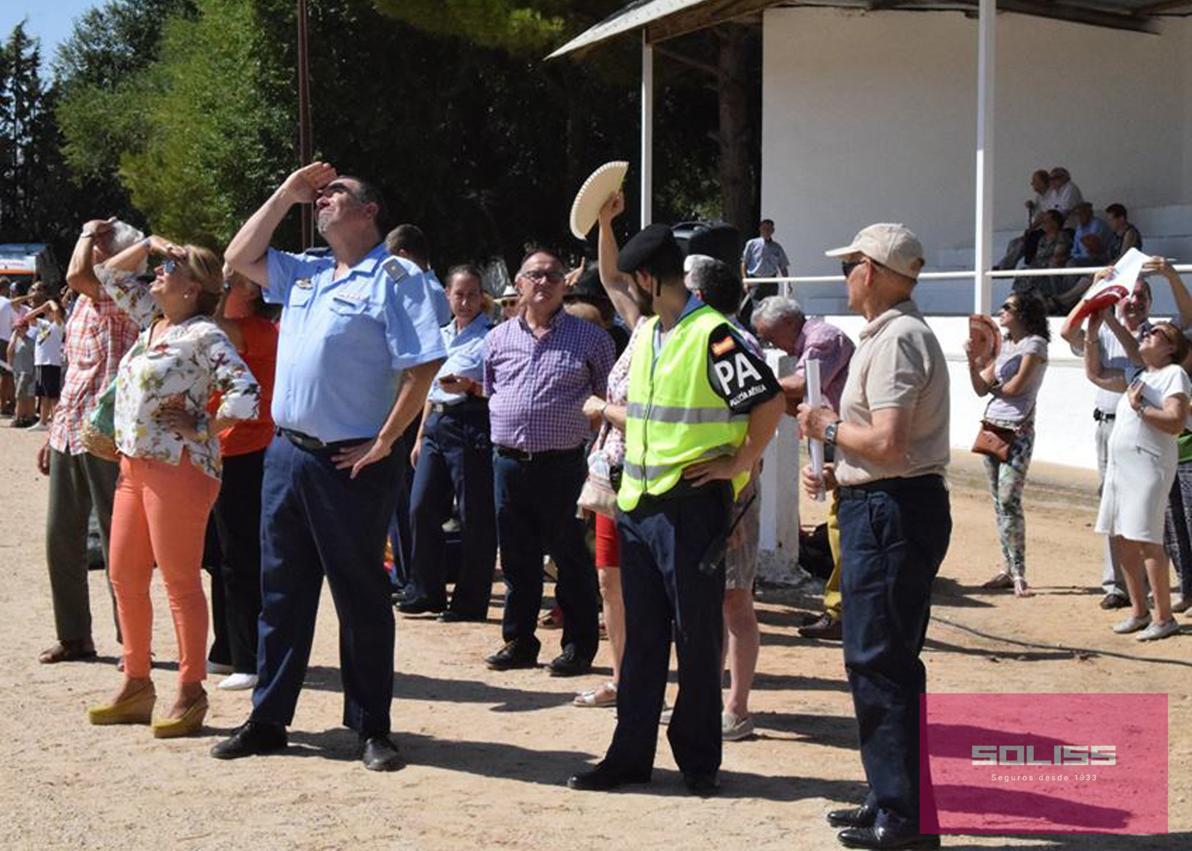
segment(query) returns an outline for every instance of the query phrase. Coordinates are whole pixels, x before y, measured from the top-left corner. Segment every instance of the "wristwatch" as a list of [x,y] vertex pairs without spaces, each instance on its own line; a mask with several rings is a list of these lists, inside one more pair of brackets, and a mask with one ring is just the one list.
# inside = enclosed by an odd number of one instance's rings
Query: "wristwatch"
[[823,440],[826,445],[835,446],[838,428],[839,424],[843,421],[839,419],[831,423],[825,428]]

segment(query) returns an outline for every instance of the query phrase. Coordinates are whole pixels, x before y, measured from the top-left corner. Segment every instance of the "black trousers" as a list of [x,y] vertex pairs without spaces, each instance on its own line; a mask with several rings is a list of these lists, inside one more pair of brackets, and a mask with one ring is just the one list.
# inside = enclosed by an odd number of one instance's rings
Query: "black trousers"
[[672,633],[677,649],[679,692],[667,733],[678,767],[686,774],[706,774],[718,771],[722,752],[721,715],[721,655],[723,640],[724,559],[720,558],[712,572],[700,571],[700,562],[725,534],[730,523],[731,487],[724,483],[714,483],[670,499],[644,499],[631,513],[618,513],[622,592],[625,607],[626,639],[617,696],[617,726],[604,762],[615,772],[646,773],[652,769],[669,664]]
[[593,558],[587,547],[584,524],[576,515],[577,501],[588,471],[583,451],[579,448],[565,453],[520,460],[494,452],[494,488],[501,560],[506,586],[502,631],[505,642],[520,639],[534,641],[544,586],[543,555],[550,554],[558,569],[556,598],[565,615],[561,646],[574,645],[580,659],[591,661],[598,647],[599,588]]
[[412,555],[406,600],[425,601],[438,609],[446,607],[446,539],[441,525],[451,517],[453,502],[459,502],[462,545],[451,609],[466,617],[482,618],[487,614],[495,566],[497,538],[494,502],[492,450],[489,438],[489,418],[486,408],[462,412],[432,413],[427,420],[411,496]]
[[231,662],[236,672],[254,674],[257,667],[257,623],[261,608],[260,584],[261,562],[260,538],[261,496],[265,449],[256,452],[224,458],[221,489],[213,510],[213,514],[222,553],[218,581],[223,593],[224,633]]

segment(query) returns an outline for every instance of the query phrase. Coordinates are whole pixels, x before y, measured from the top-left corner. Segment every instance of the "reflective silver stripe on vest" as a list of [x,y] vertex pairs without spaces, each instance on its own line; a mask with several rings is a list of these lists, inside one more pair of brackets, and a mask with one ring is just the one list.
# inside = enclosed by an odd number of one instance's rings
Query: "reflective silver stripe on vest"
[[648,410],[650,421],[672,424],[686,424],[690,425],[730,423],[734,420],[746,420],[749,414],[735,414],[726,407],[706,408],[690,408],[656,405],[649,406],[632,402],[627,405],[626,417],[635,419],[646,420]]
[[633,479],[645,482],[649,482],[678,469],[683,469],[695,463],[717,457],[735,454],[735,447],[729,443],[711,450],[707,451],[697,458],[682,465],[639,465],[626,458],[623,464],[623,474]]

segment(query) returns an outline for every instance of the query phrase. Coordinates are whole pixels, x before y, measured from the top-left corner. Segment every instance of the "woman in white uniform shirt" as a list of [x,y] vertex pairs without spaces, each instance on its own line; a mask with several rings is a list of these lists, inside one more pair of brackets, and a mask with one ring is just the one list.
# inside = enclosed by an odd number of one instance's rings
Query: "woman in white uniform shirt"
[[[1100,388],[1123,393],[1116,410],[1115,425],[1108,445],[1108,464],[1095,531],[1109,535],[1124,573],[1132,605],[1131,615],[1112,627],[1119,634],[1139,631],[1138,640],[1162,639],[1180,630],[1172,617],[1167,557],[1163,548],[1164,508],[1176,471],[1178,457],[1177,440],[1188,418],[1192,381],[1181,365],[1188,352],[1188,342],[1176,326],[1166,322],[1152,326],[1135,346],[1129,333],[1118,334],[1133,362],[1143,366],[1128,376],[1122,370],[1102,368],[1096,334],[1108,311],[1091,317],[1085,343],[1084,358],[1087,377]],[[1144,570],[1154,597],[1155,614],[1153,622],[1148,609]],[[1117,323],[1110,315],[1111,328]]]

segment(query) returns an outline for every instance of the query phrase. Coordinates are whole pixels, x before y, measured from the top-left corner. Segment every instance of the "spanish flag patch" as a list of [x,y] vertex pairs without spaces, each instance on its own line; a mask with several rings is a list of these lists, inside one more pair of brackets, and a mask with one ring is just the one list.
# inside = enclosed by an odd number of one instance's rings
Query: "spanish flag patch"
[[730,334],[722,340],[712,344],[711,349],[712,354],[717,357],[721,356],[735,348],[735,340]]

